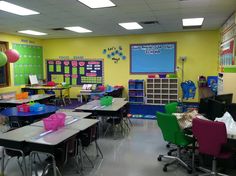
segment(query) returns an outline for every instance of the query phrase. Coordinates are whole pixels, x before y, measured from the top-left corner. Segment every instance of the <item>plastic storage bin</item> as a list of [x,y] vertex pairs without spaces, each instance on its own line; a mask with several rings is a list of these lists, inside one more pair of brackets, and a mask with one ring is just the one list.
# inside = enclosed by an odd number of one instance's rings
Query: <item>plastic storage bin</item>
[[30,111],[33,112],[39,112],[45,110],[45,105],[38,103],[34,103],[34,104],[30,106]]
[[29,112],[30,110],[30,106],[26,104],[24,104],[17,106],[18,113],[19,112]]
[[28,92],[24,92],[22,93],[16,94],[16,99],[19,99],[17,100],[22,99],[27,99],[28,97]]
[[108,106],[112,104],[113,97],[109,96],[106,96],[100,99],[100,105],[103,106]]
[[57,130],[57,129],[62,127],[65,126],[65,121],[66,115],[63,113],[58,113],[54,114],[48,117],[49,118],[44,118],[43,121],[45,130],[49,131],[50,130]]

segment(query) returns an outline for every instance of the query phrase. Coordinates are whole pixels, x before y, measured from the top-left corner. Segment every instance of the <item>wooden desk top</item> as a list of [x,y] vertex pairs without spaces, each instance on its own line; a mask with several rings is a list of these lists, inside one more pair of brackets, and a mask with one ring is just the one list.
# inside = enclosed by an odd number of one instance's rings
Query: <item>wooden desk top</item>
[[30,96],[26,99],[22,99],[18,100],[14,98],[14,99],[3,100],[5,99],[1,100],[0,99],[0,103],[3,104],[20,104],[27,103],[31,101],[34,101],[46,99],[54,96],[55,95],[43,94],[39,94]]
[[[80,120],[90,115],[91,115],[91,113],[77,112],[76,116],[74,115],[68,115],[68,113],[65,120],[65,124],[66,124],[76,119]],[[35,126],[44,127],[43,121],[41,119],[40,121],[33,123],[30,125]]]
[[128,103],[128,101],[124,101],[124,98],[113,98],[113,103],[111,105],[107,106],[101,106],[100,104],[100,100],[96,100],[89,102],[88,103],[83,105],[76,108],[74,109],[77,110],[94,111],[111,111],[115,112],[122,108],[123,107]]
[[57,145],[73,136],[74,136],[79,133],[79,130],[72,130],[64,128],[61,128],[55,131],[49,132],[51,131],[45,132],[45,131],[43,127],[30,126],[32,127],[39,128],[46,133],[39,132],[35,134],[35,135],[30,138],[28,138],[24,141],[31,143],[37,144],[48,145],[54,146]]
[[66,125],[65,128],[76,130],[78,130],[82,131],[94,125],[100,121],[96,119],[80,119],[74,122]]
[[34,126],[23,126],[25,127],[18,128],[14,130],[4,133],[0,135],[0,139],[11,140],[11,141],[22,142],[26,140],[27,139],[31,138],[36,135],[42,133],[46,131],[43,128]]

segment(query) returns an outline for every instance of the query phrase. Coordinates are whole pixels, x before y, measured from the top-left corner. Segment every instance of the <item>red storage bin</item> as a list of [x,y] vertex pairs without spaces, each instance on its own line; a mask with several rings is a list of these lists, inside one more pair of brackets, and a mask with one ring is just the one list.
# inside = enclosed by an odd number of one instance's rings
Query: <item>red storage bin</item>
[[18,113],[19,112],[29,112],[30,110],[30,106],[26,104],[24,104],[17,106]]

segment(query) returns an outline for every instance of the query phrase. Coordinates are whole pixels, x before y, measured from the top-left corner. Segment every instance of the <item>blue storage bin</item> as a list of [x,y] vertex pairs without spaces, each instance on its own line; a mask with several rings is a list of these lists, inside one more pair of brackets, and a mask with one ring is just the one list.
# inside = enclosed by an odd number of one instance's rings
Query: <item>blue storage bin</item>
[[45,105],[38,103],[33,104],[35,105],[30,106],[30,112],[39,112],[45,110]]

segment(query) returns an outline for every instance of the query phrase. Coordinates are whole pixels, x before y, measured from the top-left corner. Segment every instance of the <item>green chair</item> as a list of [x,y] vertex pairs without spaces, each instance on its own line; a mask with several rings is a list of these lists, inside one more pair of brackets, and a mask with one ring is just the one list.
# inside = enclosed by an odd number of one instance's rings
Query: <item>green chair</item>
[[[165,109],[165,113],[172,115],[170,114],[175,113],[177,112],[177,108],[178,104],[177,102],[173,102],[171,103],[165,104],[164,109]],[[171,149],[168,153],[168,155],[171,155],[172,152],[176,151],[176,149]],[[168,148],[172,147],[171,146],[171,143],[169,143],[165,146]]]
[[158,161],[161,161],[163,157],[164,158],[165,158],[173,160],[173,161],[164,165],[163,170],[165,172],[167,171],[167,167],[170,165],[179,163],[187,169],[188,173],[192,173],[192,168],[186,164],[183,160],[180,159],[180,155],[181,149],[185,148],[192,143],[193,143],[193,139],[185,135],[184,133],[179,126],[176,116],[164,113],[158,112],[157,113],[157,122],[162,132],[163,137],[166,142],[169,142],[176,145],[177,147],[177,156],[161,155],[158,156]]
[[165,108],[165,113],[169,114],[176,113],[177,112],[177,108],[178,104],[177,102],[174,102],[166,104],[164,108]]

